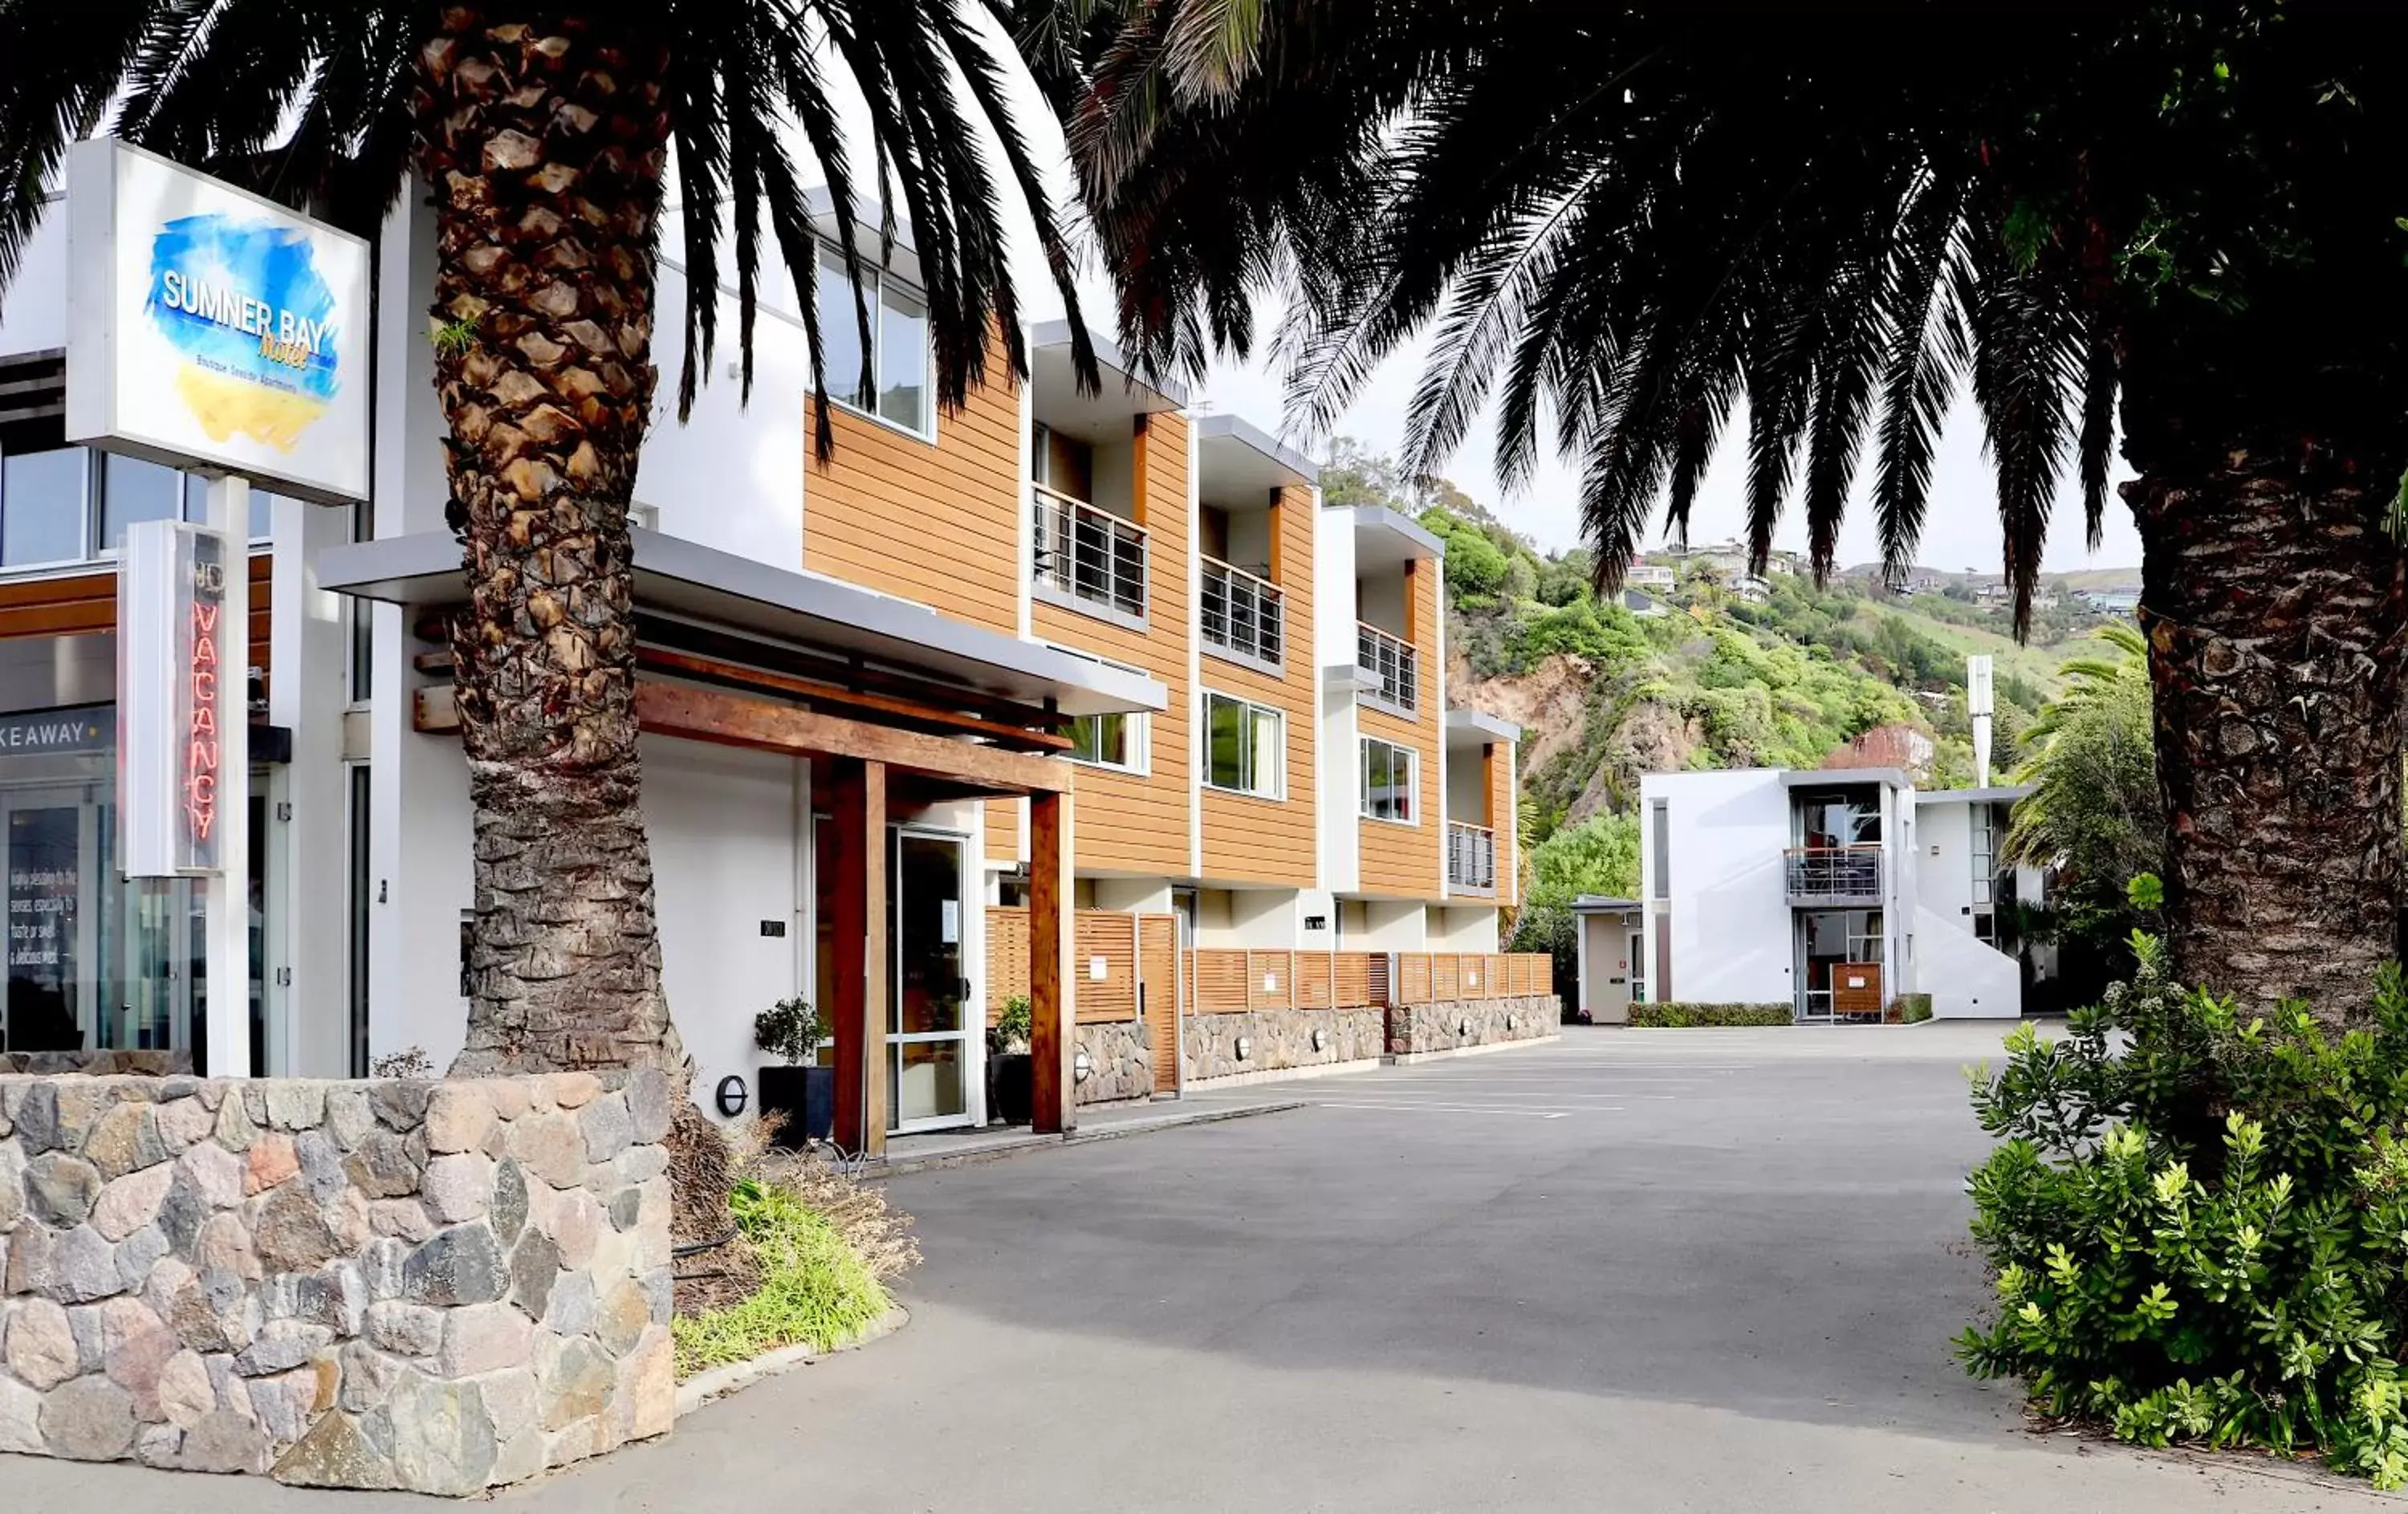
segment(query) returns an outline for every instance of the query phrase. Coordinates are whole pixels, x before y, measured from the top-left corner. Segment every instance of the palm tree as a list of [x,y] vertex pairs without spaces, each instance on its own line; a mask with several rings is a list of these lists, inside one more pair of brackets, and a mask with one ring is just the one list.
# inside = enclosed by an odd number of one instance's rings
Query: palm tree
[[2381,33],[2326,7],[2243,3],[1973,16],[1931,6],[1859,20],[1673,6],[1584,7],[1541,0],[1259,0],[1249,36],[1196,83],[1179,40],[1229,9],[1221,0],[1030,2],[1014,16],[1025,51],[1065,122],[1117,293],[1125,345],[1160,368],[1189,370],[1259,341],[1251,296],[1279,280],[1307,425],[1326,424],[1400,342],[1434,327],[1403,466],[1426,471],[1494,403],[1500,472],[1526,480],[1544,434],[1581,468],[1584,520],[1601,582],[1617,582],[1659,499],[1680,532],[1716,442],[1744,405],[1749,535],[1760,563],[1790,496],[1800,495],[1815,570],[1827,574],[1862,452],[1871,449],[1870,501],[1891,571],[1910,567],[1929,502],[1935,438],[1956,393],[1971,391],[1996,474],[2003,561],[2024,628],[2061,473],[2072,463],[2095,543],[2115,441],[2139,477],[2120,489],[2141,529],[2157,768],[2173,833],[2166,880],[2172,946],[2182,973],[2260,1001],[2299,993],[2341,1017],[2368,1004],[2374,968],[2400,949],[2403,561],[2388,518],[2408,451],[2408,123]]
[[2125,892],[2134,875],[2161,868],[2168,837],[2165,815],[2154,771],[2146,643],[2131,626],[2117,623],[2097,633],[2100,653],[2069,660],[2060,670],[2064,683],[2023,733],[2026,755],[2014,778],[2031,791],[2016,804],[2002,850],[2006,858],[2051,870],[2061,914],[2098,944],[2112,945],[2135,923]]
[[[950,0],[517,0],[437,5],[411,0],[131,0],[99,7],[0,0],[0,287],[4,287],[41,210],[41,190],[71,141],[107,124],[122,137],[367,229],[415,177],[434,206],[439,249],[431,306],[437,383],[447,422],[451,521],[462,539],[470,603],[453,625],[457,695],[474,802],[476,919],[471,1027],[458,1072],[685,1061],[662,993],[652,866],[638,802],[628,499],[654,396],[654,284],[664,187],[674,158],[688,281],[680,417],[712,355],[722,252],[732,251],[746,389],[765,236],[799,287],[824,455],[832,447],[813,289],[818,260],[810,201],[792,142],[824,180],[847,270],[863,250],[838,91],[848,83],[867,114],[880,235],[906,223],[923,265],[939,402],[956,406],[982,376],[998,324],[1015,374],[1026,371],[1002,205],[1007,195],[1027,208],[1062,296],[1076,310],[1070,257],[1006,100],[1007,77],[982,37],[978,7]],[[1001,146],[1001,179],[980,146],[982,131]]]

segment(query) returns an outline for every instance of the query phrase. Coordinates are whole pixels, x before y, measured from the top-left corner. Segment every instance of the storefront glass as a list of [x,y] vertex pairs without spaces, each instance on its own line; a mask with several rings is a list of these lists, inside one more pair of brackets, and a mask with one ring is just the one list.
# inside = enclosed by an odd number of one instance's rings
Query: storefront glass
[[[115,712],[113,697],[114,638],[101,635],[0,642],[0,910],[7,921],[7,989],[0,1001],[0,1049],[17,1051],[101,1048],[191,1050],[200,1063],[206,1023],[202,890],[190,880],[124,879],[116,862]],[[252,1074],[264,1072],[260,858],[265,820],[254,799],[251,925]]]

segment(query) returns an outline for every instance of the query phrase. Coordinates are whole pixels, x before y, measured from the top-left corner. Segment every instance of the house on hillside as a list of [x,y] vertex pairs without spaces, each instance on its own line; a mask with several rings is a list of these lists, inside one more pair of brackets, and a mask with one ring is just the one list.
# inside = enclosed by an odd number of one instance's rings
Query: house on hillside
[[[2004,787],[1921,792],[1896,768],[1812,771],[1763,769],[1646,775],[1641,784],[1641,942],[1629,946],[1630,995],[1651,1002],[1783,1003],[1800,1023],[1881,1019],[1902,995],[1927,995],[1938,1017],[2017,1018],[2026,982],[2047,964],[2013,942],[2011,901],[2041,901],[2043,880],[2034,869],[2003,865],[1998,851],[2014,806],[2028,790]],[[1612,986],[1582,983],[1579,1003],[1611,998]]]
[[2139,586],[2121,585],[2082,592],[2081,598],[2091,609],[2099,613],[2116,615],[2129,615],[2136,611],[2141,593]]
[[1633,565],[1626,570],[1624,582],[1627,587],[1669,590],[1677,586],[1678,579],[1677,572],[1672,567],[1659,564],[1642,563]]
[[1751,604],[1761,604],[1769,602],[1770,596],[1770,585],[1761,578],[1750,575],[1742,575],[1734,579],[1729,585],[1729,592],[1733,598]]
[[1627,612],[1640,618],[1655,618],[1664,616],[1668,612],[1656,598],[1640,589],[1626,587],[1620,596],[1621,603]]
[[1947,580],[1940,574],[1928,570],[1917,570],[1910,571],[1899,583],[1898,588],[1899,593],[1910,596],[1941,594],[1947,587]]

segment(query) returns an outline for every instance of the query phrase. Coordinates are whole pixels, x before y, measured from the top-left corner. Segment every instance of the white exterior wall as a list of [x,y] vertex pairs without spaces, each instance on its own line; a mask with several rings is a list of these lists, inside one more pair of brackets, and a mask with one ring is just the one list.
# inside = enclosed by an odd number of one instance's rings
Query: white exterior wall
[[[741,399],[737,300],[723,292],[719,301],[719,354],[697,392],[692,417],[681,425],[674,413],[681,349],[673,327],[664,325],[656,339],[655,360],[662,370],[654,422],[644,444],[633,499],[656,510],[661,531],[788,570],[801,570],[809,448],[804,397],[810,390],[806,335],[788,309],[792,294],[781,266],[764,268],[764,282],[777,284],[780,298],[761,300],[754,330],[754,385],[749,405]],[[663,260],[654,309],[666,312],[682,311],[688,284],[681,265]]]
[[2021,982],[2018,962],[1976,939],[1962,921],[1925,907],[1916,916],[1919,991],[1930,994],[1935,1017],[2019,1017],[2021,1011]]
[[[1665,980],[1660,964],[1651,961],[1647,969],[1649,999],[1696,1002],[1794,1002],[1793,925],[1784,889],[1782,854],[1790,842],[1788,793],[1775,769],[1646,776],[1641,782],[1641,894],[1652,915],[1669,910],[1671,922],[1670,995],[1657,987]],[[1657,897],[1654,800],[1666,800],[1670,887],[1666,898]]]
[[65,200],[63,194],[53,197],[21,254],[18,270],[0,301],[0,357],[64,349],[67,339],[67,272]]
[[1338,949],[1352,951],[1417,952],[1428,949],[1428,911],[1420,902],[1384,900],[1347,900],[1340,901]]
[[1430,951],[1493,954],[1500,950],[1498,912],[1494,907],[1462,906],[1432,906],[1427,912],[1427,944]]
[[1317,511],[1314,559],[1315,628],[1313,652],[1321,728],[1316,756],[1321,799],[1318,812],[1320,877],[1327,889],[1340,895],[1360,887],[1359,817],[1361,800],[1356,706],[1350,681],[1356,661],[1354,522],[1353,509],[1321,507]]

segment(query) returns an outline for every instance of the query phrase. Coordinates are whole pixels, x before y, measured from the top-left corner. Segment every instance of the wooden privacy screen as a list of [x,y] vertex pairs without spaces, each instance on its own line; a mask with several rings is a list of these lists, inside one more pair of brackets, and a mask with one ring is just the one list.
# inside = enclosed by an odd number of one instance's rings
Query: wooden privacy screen
[[1400,953],[1396,957],[1398,983],[1394,1002],[1414,1003],[1553,994],[1552,958],[1546,954]]
[[[1077,911],[1073,918],[1074,956],[1072,970],[1078,1023],[1124,1022],[1138,1017],[1140,942],[1153,955],[1143,968],[1148,1013],[1165,1025],[1174,1025],[1177,1009],[1175,969],[1168,953],[1175,950],[1177,917],[1167,914],[1137,915],[1116,911]],[[987,907],[987,1022],[994,1025],[1005,999],[1028,992],[1029,959],[1027,911],[1024,906]]]
[[1832,1012],[1836,1015],[1881,1015],[1885,1010],[1882,964],[1867,962],[1842,962],[1830,966],[1833,987]]
[[1178,921],[1172,915],[1146,915],[1139,917],[1139,976],[1144,987],[1144,1013],[1149,1028],[1154,1068],[1154,1087],[1156,1093],[1176,1092],[1180,1083],[1181,1041],[1180,1032]]

